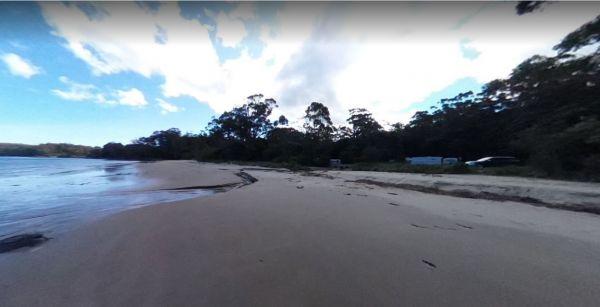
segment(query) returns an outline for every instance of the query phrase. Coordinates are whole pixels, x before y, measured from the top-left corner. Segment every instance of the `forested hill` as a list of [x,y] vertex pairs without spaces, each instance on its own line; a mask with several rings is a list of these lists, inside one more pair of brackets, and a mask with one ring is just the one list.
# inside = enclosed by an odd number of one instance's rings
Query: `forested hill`
[[[554,47],[557,53],[553,56],[533,56],[516,67],[508,78],[489,82],[479,93],[468,92],[440,101],[436,109],[416,113],[406,126],[398,122],[385,130],[366,109],[350,109],[346,126],[337,126],[332,123],[326,102],[311,102],[305,112],[303,129],[290,128],[284,115],[272,122],[277,101],[258,95],[249,96],[247,103],[228,111],[213,119],[202,133],[182,135],[176,128],[156,132],[148,137],[139,138],[131,144],[108,143],[102,149],[93,151],[91,156],[120,159],[177,159],[271,161],[310,165],[326,165],[330,158],[340,158],[345,163],[400,160],[408,156],[434,156],[459,157],[464,160],[493,155],[512,155],[526,161],[528,165],[549,175],[575,174],[579,177],[595,177],[600,173],[600,20],[599,16],[568,35]],[[537,7],[533,6],[518,12],[524,15]]]
[[19,156],[34,157],[38,156],[55,157],[87,157],[94,148],[89,146],[77,145],[62,143],[48,143],[36,145],[32,145],[8,143],[0,143],[0,156]]

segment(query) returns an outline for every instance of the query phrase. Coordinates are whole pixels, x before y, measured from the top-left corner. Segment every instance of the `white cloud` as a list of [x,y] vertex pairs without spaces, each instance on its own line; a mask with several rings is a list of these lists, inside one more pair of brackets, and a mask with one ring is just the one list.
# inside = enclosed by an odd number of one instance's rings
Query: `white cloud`
[[68,89],[66,90],[53,89],[51,92],[63,99],[67,100],[78,101],[91,100],[95,99],[97,95],[95,92],[97,91],[96,87],[90,84],[82,84],[74,82],[65,76],[58,77],[62,83],[68,86]]
[[126,90],[120,90],[114,91],[110,90],[102,92],[98,87],[91,84],[85,84],[76,82],[71,80],[66,76],[62,76],[58,79],[67,86],[67,89],[54,89],[50,91],[57,96],[65,100],[78,101],[88,101],[101,104],[116,105],[125,105],[135,107],[142,107],[148,104],[143,94],[139,89],[133,88]]
[[[162,4],[158,12],[150,13],[131,3],[115,3],[101,4],[107,13],[101,20],[91,20],[74,6],[65,6],[59,3],[42,3],[44,15],[57,34],[67,40],[67,48],[88,64],[96,75],[134,72],[147,77],[158,75],[165,79],[161,87],[163,96],[168,98],[187,95],[207,104],[219,113],[245,101],[246,96],[257,93],[276,98],[281,106],[276,115],[283,112],[293,122],[299,119],[308,102],[318,100],[329,106],[337,122],[342,122],[347,116],[347,108],[366,107],[373,112],[378,120],[392,122],[406,118],[411,105],[463,78],[471,77],[481,82],[506,77],[517,64],[535,53],[552,54],[552,47],[565,35],[598,14],[600,3],[553,3],[542,11],[517,17],[513,2],[491,3],[384,3],[375,5],[363,3],[334,4],[328,3],[284,3],[277,12],[276,21],[271,25],[262,24],[259,28],[264,47],[259,57],[251,57],[245,48],[239,58],[220,62],[210,38],[210,31],[214,30],[225,46],[239,46],[248,33],[242,21],[257,21],[255,6],[246,3],[227,13],[210,14],[217,22],[215,30],[195,20],[181,18],[179,7],[174,3]],[[463,58],[460,44],[465,41],[480,54],[474,59]],[[155,41],[157,25],[168,34],[168,40],[162,44]]]
[[169,103],[162,99],[158,98],[157,101],[158,101],[158,105],[161,109],[161,114],[165,114],[170,113],[179,112],[184,110],[184,108],[176,106],[176,105]]
[[252,19],[251,15],[247,14],[242,5],[240,5],[241,8],[236,9],[230,13],[226,13],[222,11],[216,16],[217,30],[217,37],[221,39],[223,46],[228,47],[236,47],[247,34],[243,19]]
[[29,79],[33,76],[41,73],[41,69],[33,64],[27,60],[16,54],[12,53],[6,53],[8,54],[3,54],[1,58],[8,68],[11,74]]
[[145,98],[143,93],[139,90],[135,88],[132,88],[128,90],[118,90],[116,93],[119,104],[137,107],[141,107],[148,104]]
[[[218,57],[212,45],[207,28],[195,20],[184,20],[179,14],[179,7],[175,4],[163,4],[157,13],[148,13],[133,3],[106,3],[108,15],[101,21],[90,21],[85,14],[73,6],[67,6],[57,3],[42,3],[43,11],[47,21],[55,28],[55,33],[67,40],[67,47],[78,57],[90,65],[94,74],[100,75],[131,71],[147,77],[158,75],[165,77],[161,87],[164,97],[173,97],[188,95],[200,101],[208,102],[213,109],[222,111],[240,100],[231,99],[229,104],[223,95],[228,89],[226,73],[220,66]],[[164,29],[169,36],[165,44],[157,43],[154,38],[157,25]]]

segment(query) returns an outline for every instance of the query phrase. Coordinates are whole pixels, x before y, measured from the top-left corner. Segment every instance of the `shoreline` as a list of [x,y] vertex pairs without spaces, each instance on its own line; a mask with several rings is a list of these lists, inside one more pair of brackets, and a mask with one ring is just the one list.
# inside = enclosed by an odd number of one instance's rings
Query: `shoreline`
[[[4,295],[0,295],[0,306],[33,305],[212,305],[387,305],[409,304],[432,305],[480,305],[493,301],[499,304],[560,304],[591,305],[599,299],[600,249],[600,218],[591,214],[529,206],[510,201],[503,202],[423,193],[393,187],[379,187],[351,181],[370,176],[380,181],[409,180],[395,173],[378,178],[377,174],[349,172],[321,172],[307,174],[245,166],[178,161],[141,163],[141,173],[153,181],[151,189],[170,189],[225,184],[238,184],[226,192],[171,203],[167,206],[150,205],[110,215],[32,249],[0,254],[0,282]],[[237,174],[243,171],[259,180],[247,186]]]
[[[138,173],[147,172],[148,166],[140,167],[140,163],[133,161],[119,161],[68,159],[52,159],[18,158],[12,167],[4,167],[1,178],[3,198],[0,202],[0,249],[4,252],[9,251],[22,244],[11,240],[27,234],[41,234],[46,237],[55,237],[80,226],[108,215],[140,206],[170,202],[214,193],[213,189],[172,190],[151,188],[161,186],[160,173],[143,175]],[[24,245],[36,245],[32,243],[23,242]],[[12,163],[11,160],[3,160],[7,163]],[[158,171],[167,174],[169,171]]]

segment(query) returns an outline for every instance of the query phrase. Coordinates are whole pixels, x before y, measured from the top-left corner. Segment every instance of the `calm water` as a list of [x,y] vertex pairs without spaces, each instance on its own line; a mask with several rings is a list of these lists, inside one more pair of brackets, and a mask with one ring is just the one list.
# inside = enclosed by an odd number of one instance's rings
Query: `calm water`
[[11,157],[0,157],[0,239],[7,236],[24,232],[40,231],[51,235],[63,232],[83,223],[108,214],[135,207],[156,203],[162,203],[211,194],[213,192],[204,190],[186,191],[170,191],[132,192],[133,189],[148,185],[150,181],[138,175],[135,161],[112,161],[91,159],[37,158]]

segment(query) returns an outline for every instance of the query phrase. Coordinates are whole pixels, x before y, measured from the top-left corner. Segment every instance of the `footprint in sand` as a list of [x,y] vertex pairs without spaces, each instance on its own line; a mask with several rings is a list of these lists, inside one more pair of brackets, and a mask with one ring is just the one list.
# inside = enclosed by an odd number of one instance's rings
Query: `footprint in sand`
[[457,226],[468,229],[473,229],[473,227],[465,225],[458,223],[456,223]]
[[429,267],[433,269],[437,268],[437,266],[433,263],[429,261],[422,259],[422,262],[429,266]]

